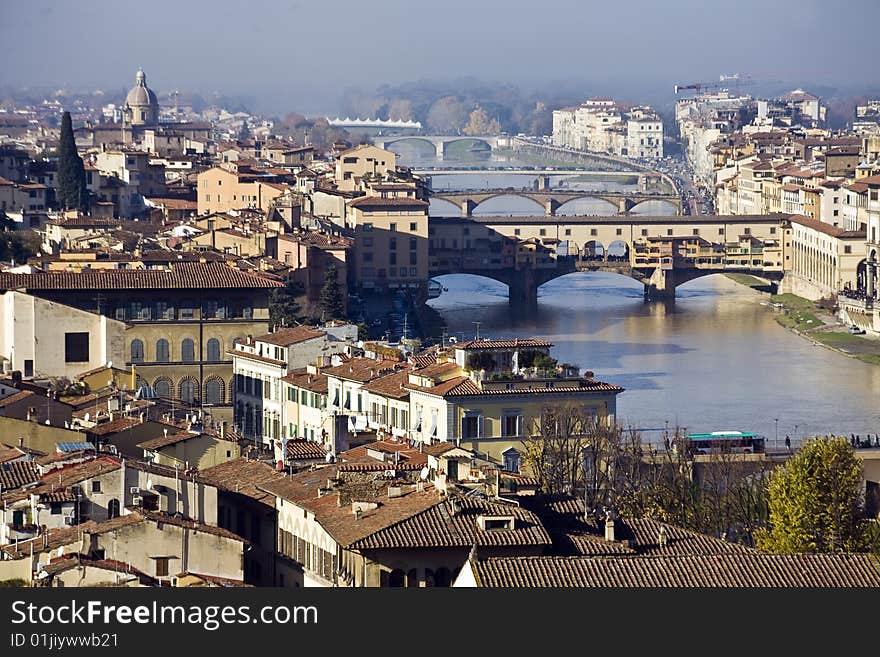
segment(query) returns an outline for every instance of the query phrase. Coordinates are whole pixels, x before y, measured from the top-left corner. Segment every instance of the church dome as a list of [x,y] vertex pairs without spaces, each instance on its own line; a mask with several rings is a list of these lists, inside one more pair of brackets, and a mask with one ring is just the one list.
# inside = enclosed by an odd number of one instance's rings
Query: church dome
[[158,105],[158,101],[155,93],[146,86],[146,77],[143,70],[138,70],[136,77],[136,84],[128,93],[126,97],[126,105],[133,108],[138,107],[149,107]]

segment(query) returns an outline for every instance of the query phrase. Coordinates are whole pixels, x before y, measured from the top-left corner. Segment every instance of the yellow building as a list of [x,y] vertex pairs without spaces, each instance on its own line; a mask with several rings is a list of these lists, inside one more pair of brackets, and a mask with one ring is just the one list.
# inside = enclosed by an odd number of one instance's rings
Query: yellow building
[[346,191],[352,191],[362,188],[361,184],[365,176],[369,178],[383,177],[389,173],[396,170],[396,156],[394,152],[370,145],[361,145],[342,152],[337,156],[335,164],[335,181],[339,190]]
[[248,208],[256,208],[267,212],[273,201],[291,187],[278,181],[276,176],[264,174],[247,166],[240,166],[233,164],[226,164],[230,168],[214,167],[198,174],[197,183],[197,205],[199,215],[203,214]]
[[346,224],[354,233],[356,258],[348,265],[350,287],[355,286],[380,291],[406,288],[411,289],[426,289],[428,274],[428,202],[410,197],[397,197],[365,196],[348,201],[346,208]]

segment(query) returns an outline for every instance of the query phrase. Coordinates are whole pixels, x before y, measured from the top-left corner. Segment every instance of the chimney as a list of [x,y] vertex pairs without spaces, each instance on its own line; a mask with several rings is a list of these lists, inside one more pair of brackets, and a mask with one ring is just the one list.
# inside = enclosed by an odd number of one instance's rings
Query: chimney
[[613,519],[609,515],[606,519],[605,524],[605,540],[611,542],[615,542],[615,524]]
[[666,531],[665,526],[661,525],[659,530],[658,541],[658,545],[662,547],[666,546],[668,542],[667,534]]
[[362,512],[360,508],[355,508],[354,510],[354,514],[355,520],[359,520],[361,517]]

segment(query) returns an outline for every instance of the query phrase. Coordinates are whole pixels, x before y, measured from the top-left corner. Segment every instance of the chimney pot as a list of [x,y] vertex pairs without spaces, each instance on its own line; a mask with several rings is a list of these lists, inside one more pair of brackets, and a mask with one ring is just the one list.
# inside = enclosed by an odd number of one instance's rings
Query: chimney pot
[[605,523],[605,540],[612,542],[616,540],[615,535],[615,523],[613,519],[608,517]]

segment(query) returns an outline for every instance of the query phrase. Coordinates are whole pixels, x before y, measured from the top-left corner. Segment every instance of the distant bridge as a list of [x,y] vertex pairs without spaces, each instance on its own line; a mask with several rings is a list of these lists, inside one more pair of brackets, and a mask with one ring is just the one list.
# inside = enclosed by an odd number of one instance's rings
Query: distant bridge
[[526,189],[503,188],[473,191],[433,192],[429,198],[446,201],[460,207],[462,216],[469,217],[480,204],[490,199],[503,196],[515,196],[529,199],[544,207],[546,216],[555,216],[559,208],[569,201],[590,198],[603,200],[617,207],[619,214],[626,214],[639,204],[648,201],[661,201],[675,207],[677,214],[681,214],[681,197],[677,194],[666,194],[658,192],[645,192],[586,190],[562,191],[558,190],[536,191]]
[[482,144],[486,149],[491,150],[509,147],[513,141],[510,137],[493,135],[485,136],[453,135],[438,136],[424,135],[396,135],[398,136],[378,137],[373,140],[374,145],[384,149],[390,150],[390,146],[396,143],[404,141],[419,141],[428,144],[434,148],[437,159],[443,159],[447,147],[451,144],[461,142],[470,142],[474,144]]
[[729,272],[746,273],[775,282],[783,278],[786,248],[784,236],[791,233],[789,214],[724,216],[704,215],[689,217],[652,216],[490,217],[431,217],[429,225],[430,276],[462,273],[488,277],[508,285],[511,305],[536,305],[538,287],[551,280],[576,271],[608,271],[628,276],[644,283],[646,298],[674,298],[676,287],[691,280],[712,274]]
[[328,118],[326,119],[331,126],[343,128],[384,129],[398,129],[421,130],[423,125],[418,121],[404,120],[391,120],[352,118],[348,117],[344,118]]

